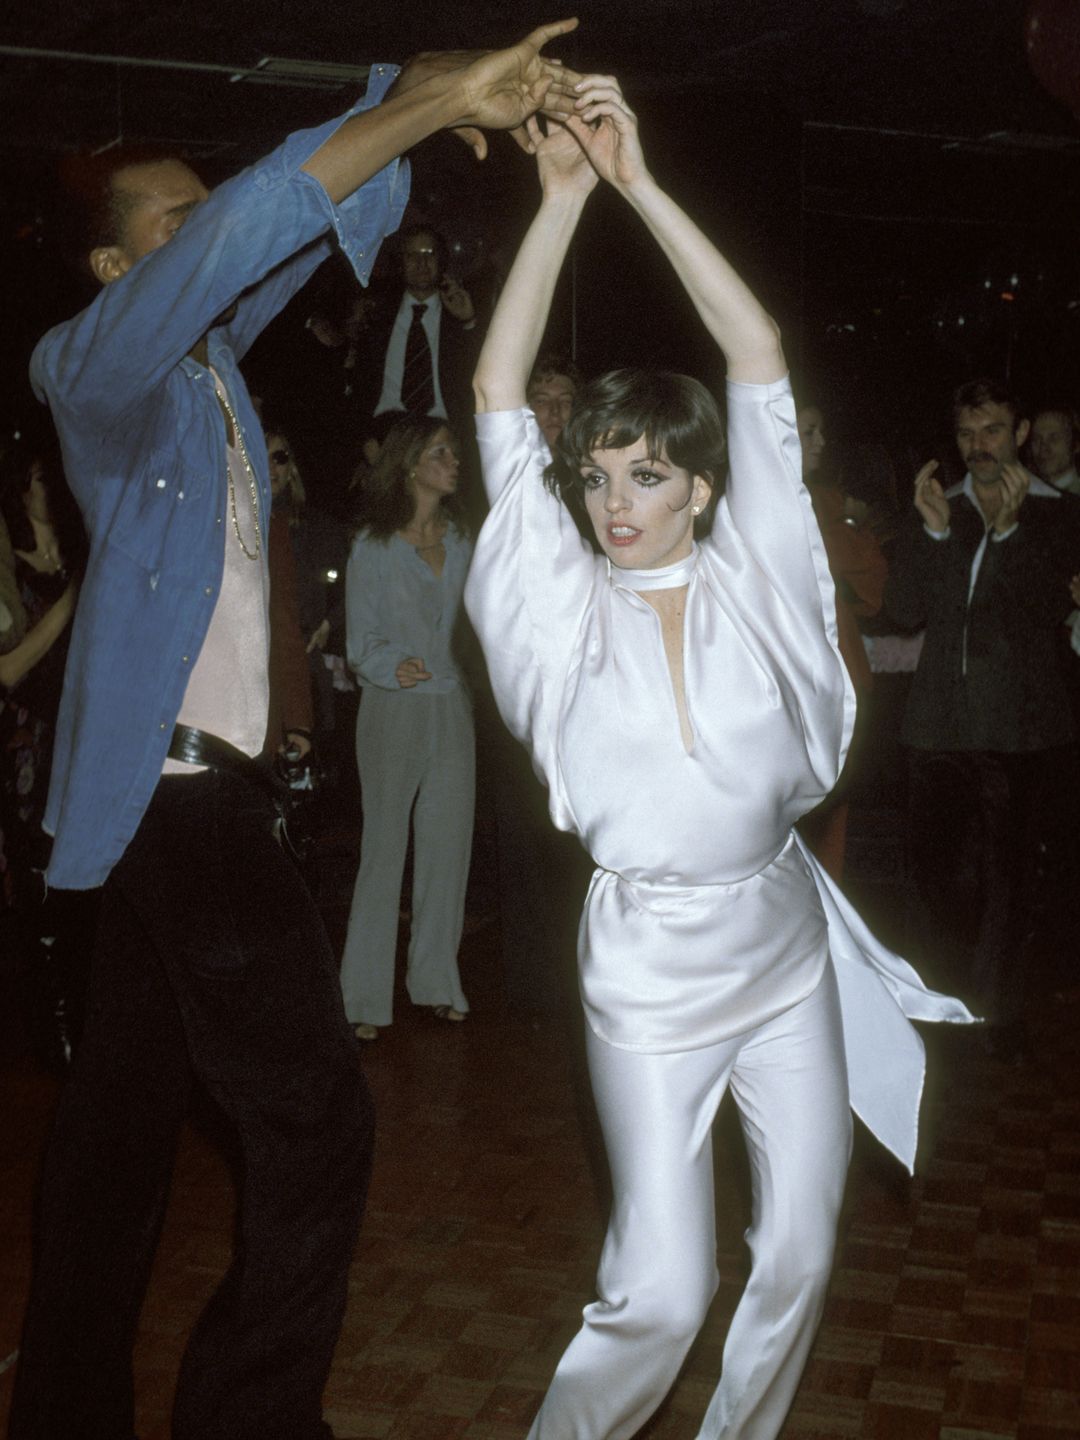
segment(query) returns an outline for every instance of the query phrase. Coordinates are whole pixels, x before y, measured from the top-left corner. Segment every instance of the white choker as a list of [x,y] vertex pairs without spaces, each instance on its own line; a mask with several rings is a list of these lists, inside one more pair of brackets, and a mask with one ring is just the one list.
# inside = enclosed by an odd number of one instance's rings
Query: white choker
[[688,584],[697,567],[697,549],[696,544],[688,556],[668,566],[644,570],[619,567],[608,561],[610,581],[613,585],[639,592],[672,589]]

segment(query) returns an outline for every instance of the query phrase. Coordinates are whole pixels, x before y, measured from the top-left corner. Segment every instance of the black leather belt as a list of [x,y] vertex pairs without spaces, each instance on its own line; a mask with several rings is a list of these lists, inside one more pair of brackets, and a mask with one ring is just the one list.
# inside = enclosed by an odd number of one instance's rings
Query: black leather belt
[[273,799],[280,809],[285,797],[285,787],[277,781],[269,768],[223,739],[210,733],[176,723],[168,752],[168,758],[233,774],[256,786]]

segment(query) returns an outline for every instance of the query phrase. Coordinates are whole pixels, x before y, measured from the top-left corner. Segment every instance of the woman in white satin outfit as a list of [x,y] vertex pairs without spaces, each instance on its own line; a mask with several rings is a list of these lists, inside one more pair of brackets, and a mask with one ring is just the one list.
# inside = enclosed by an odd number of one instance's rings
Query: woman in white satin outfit
[[[751,1274],[727,1336],[721,1377],[699,1435],[764,1440],[780,1432],[821,1315],[849,1154],[852,1107],[905,1162],[913,1160],[923,1063],[921,1043],[905,1017],[968,1020],[959,1003],[927,992],[907,965],[879,947],[793,836],[793,823],[834,785],[850,733],[854,701],[836,645],[835,596],[801,469],[795,418],[777,327],[713,246],[651,178],[638,145],[636,121],[611,78],[583,80],[577,116],[545,137],[532,125],[544,196],[498,304],[476,373],[479,442],[492,509],[480,536],[465,595],[504,718],[547,781],[554,823],[579,835],[598,864],[581,923],[579,953],[590,1071],[611,1165],[614,1201],[593,1303],[560,1363],[530,1433],[531,1440],[622,1440],[635,1434],[666,1395],[717,1289],[710,1127],[726,1089],[738,1105],[752,1172]],[[588,385],[556,447],[555,467],[524,397],[563,257],[597,174],[616,188],[662,248],[728,363],[728,483],[723,487],[724,436],[714,401],[688,377],[621,371]],[[584,503],[597,548],[583,543],[567,504]]]

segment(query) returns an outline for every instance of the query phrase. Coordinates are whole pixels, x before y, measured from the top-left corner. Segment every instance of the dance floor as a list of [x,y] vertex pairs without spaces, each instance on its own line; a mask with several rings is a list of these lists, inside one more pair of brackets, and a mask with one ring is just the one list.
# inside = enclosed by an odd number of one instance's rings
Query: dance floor
[[[398,1022],[360,1055],[376,1097],[380,1120],[375,1179],[352,1270],[348,1314],[326,1395],[327,1414],[338,1436],[390,1440],[521,1440],[590,1290],[604,1223],[605,1180],[579,1064],[578,1018],[571,1004],[541,1020],[513,1013],[503,999],[496,918],[483,894],[461,957],[474,1015],[461,1027],[437,1023],[399,1004]],[[1039,1001],[1034,1009],[1035,1055],[1019,1068],[989,1059],[972,1031],[928,1035],[929,1069],[918,1177],[913,1182],[862,1133],[858,1135],[828,1308],[784,1440],[1078,1440],[1080,1423],[1080,1002],[1067,998]],[[212,1141],[212,1120],[186,1132],[135,1357],[139,1440],[167,1440],[170,1396],[186,1333],[228,1261],[233,1196],[230,1176]],[[29,1265],[32,1181],[58,1083],[36,1067],[21,1031],[0,961],[3,1131],[0,1153],[0,1424],[6,1415]],[[692,1440],[720,1368],[725,1328],[745,1275],[746,1177],[735,1124],[723,1113],[717,1127],[720,1295],[673,1391],[643,1434],[651,1440]],[[341,927],[340,895],[327,914],[332,931]]]

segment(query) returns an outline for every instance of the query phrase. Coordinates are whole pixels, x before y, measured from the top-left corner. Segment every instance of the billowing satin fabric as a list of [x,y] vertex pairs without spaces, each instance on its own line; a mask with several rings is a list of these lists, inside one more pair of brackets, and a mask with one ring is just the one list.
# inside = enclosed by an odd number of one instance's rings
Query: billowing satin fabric
[[851,1129],[835,979],[828,966],[812,995],[749,1032],[707,1047],[668,1054],[629,1052],[587,1034],[589,1066],[611,1168],[614,1206],[597,1278],[598,1299],[585,1308],[583,1327],[564,1353],[528,1440],[626,1440],[638,1431],[672,1385],[717,1289],[715,1205],[711,1129],[720,1100],[729,1085],[738,1106],[751,1164],[754,1221],[747,1235],[753,1270],[726,1337],[721,1377],[700,1432],[702,1439],[772,1440],[784,1423],[818,1325],[833,1261],[836,1225],[850,1153]]
[[478,415],[478,438],[492,510],[479,536],[465,602],[482,643],[500,712],[548,786],[554,823],[579,834],[598,866],[583,918],[579,951],[582,994],[591,1031],[613,1046],[645,1053],[675,1053],[715,1045],[777,1016],[815,991],[831,954],[839,985],[852,1108],[909,1167],[913,1165],[924,1063],[922,1042],[904,1018],[970,1020],[960,1002],[925,991],[915,972],[877,943],[792,834],[793,823],[832,789],[854,724],[854,695],[837,647],[834,589],[808,493],[801,483],[801,457],[790,388],[787,380],[770,385],[727,384],[730,479],[710,538],[698,546],[688,587],[684,623],[684,690],[694,739],[689,753],[683,745],[658,617],[620,572],[586,546],[566,509],[541,483],[549,453],[529,410]]

